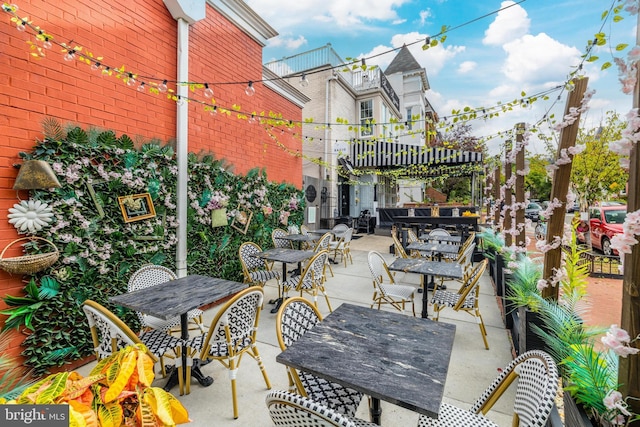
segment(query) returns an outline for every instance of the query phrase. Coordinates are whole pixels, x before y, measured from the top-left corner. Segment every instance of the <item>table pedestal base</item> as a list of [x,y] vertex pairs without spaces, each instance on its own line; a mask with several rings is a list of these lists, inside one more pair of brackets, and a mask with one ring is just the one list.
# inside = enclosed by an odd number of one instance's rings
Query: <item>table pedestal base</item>
[[[205,376],[200,369],[200,366],[203,366],[209,363],[211,361],[203,362],[199,359],[195,359],[191,368],[191,377],[196,379],[203,387],[207,387],[213,384],[214,380],[211,376]],[[177,367],[173,366],[170,373],[167,381],[163,389],[168,392],[174,387],[178,384],[178,372]]]
[[271,309],[270,312],[275,314],[276,313],[277,313],[284,300],[283,298],[277,298],[277,299],[269,301],[269,304],[275,304],[274,308]]
[[381,424],[382,409],[380,403],[380,399],[376,398],[370,398],[370,416],[371,422],[372,422],[378,425],[382,425]]

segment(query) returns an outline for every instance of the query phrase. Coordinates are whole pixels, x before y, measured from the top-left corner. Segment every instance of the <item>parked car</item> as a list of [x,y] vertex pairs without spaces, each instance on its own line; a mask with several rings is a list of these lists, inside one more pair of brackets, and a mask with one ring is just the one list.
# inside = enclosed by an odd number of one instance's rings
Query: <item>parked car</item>
[[617,251],[612,250],[610,242],[613,236],[622,233],[622,226],[625,220],[628,206],[619,204],[603,204],[589,208],[589,230],[592,247],[600,250],[606,255],[617,255]]
[[544,210],[543,209],[542,206],[537,203],[531,202],[530,202],[525,209],[525,218],[527,218],[534,222],[538,221],[540,216],[540,212]]

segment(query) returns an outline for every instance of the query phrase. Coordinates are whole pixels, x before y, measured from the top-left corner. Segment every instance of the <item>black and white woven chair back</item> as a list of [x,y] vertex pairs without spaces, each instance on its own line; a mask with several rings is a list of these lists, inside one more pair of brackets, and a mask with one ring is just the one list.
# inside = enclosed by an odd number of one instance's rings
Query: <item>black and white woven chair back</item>
[[445,229],[439,228],[435,228],[429,232],[429,236],[450,236],[451,234]]
[[150,264],[142,267],[133,273],[130,278],[128,284],[128,290],[129,292],[154,286],[158,284],[177,279],[177,275],[172,271],[166,267],[159,265],[154,265]]
[[89,325],[92,330],[92,338],[94,341],[94,350],[99,360],[109,356],[125,346],[143,343],[151,354],[158,358],[162,357],[165,353],[182,345],[183,341],[164,332],[159,330],[152,330],[145,332],[138,336],[123,322],[105,307],[91,300],[87,300],[83,304],[82,308],[87,318]]
[[240,258],[242,263],[244,263],[248,271],[250,272],[254,270],[266,268],[266,264],[264,260],[256,256],[259,253],[263,251],[260,246],[252,242],[245,242],[240,246],[239,251]]
[[414,231],[412,230],[414,229],[408,229],[407,232],[407,238],[410,243],[418,242],[419,241],[418,237]]
[[[227,354],[229,350],[228,346],[231,345],[236,353],[244,348],[253,344],[259,311],[263,302],[263,293],[260,288],[245,294],[232,303],[227,306],[225,311],[219,315],[217,324],[212,325],[213,329],[210,342],[209,341],[210,348],[209,353],[216,356],[223,356]],[[227,339],[226,331],[228,325],[230,335]]]
[[464,287],[472,287],[476,285],[480,278],[480,277],[484,272],[488,263],[486,259],[481,262],[477,264],[472,268],[467,277]]
[[325,264],[327,263],[328,255],[328,251],[321,251],[316,254],[310,261],[310,263],[308,267],[310,275],[307,279],[311,279],[315,283],[319,285],[324,281],[324,276]]
[[346,224],[336,224],[332,229],[333,232],[342,233],[342,232],[346,232],[349,228],[350,227]]
[[290,427],[332,427],[330,426],[343,427],[374,426],[376,425],[362,420],[352,419],[308,398],[284,391],[273,391],[268,393],[266,399],[266,403],[272,420],[275,426]]
[[386,266],[386,262],[380,253],[376,251],[370,251],[368,255],[368,263],[371,274],[375,284],[379,287],[381,285],[386,283],[393,284],[393,278],[389,274],[389,272]]
[[507,378],[515,372],[517,376],[517,386],[514,407],[514,412],[519,418],[519,426],[526,427],[541,427],[545,426],[554,404],[558,385],[558,376],[557,367],[553,359],[545,351],[533,350],[519,356],[510,363],[484,392],[480,398],[475,402],[470,411],[476,413],[480,412],[485,404]]
[[[177,279],[177,275],[172,271],[166,267],[160,265],[148,264],[135,271],[128,280],[128,292],[144,289],[169,281]],[[137,315],[142,325],[147,326],[144,314],[137,311]]]
[[469,410],[462,409],[445,403],[441,405],[437,420],[432,418],[421,415],[417,427],[497,427],[497,425],[484,416],[491,408],[513,381],[517,381],[517,387],[514,408],[514,417],[513,424],[522,427],[545,427],[554,404],[558,383],[557,368],[552,358],[545,352],[538,350],[533,350],[519,356],[511,362],[482,394]]
[[316,245],[315,249],[316,253],[317,251],[329,249],[330,244],[332,237],[331,233],[327,232],[319,239]]
[[137,342],[125,333],[120,326],[116,325],[114,321],[110,319],[99,309],[85,303],[82,308],[87,318],[90,328],[95,327],[98,337],[98,342],[94,349],[99,360],[110,356],[116,351],[129,345],[135,345]]
[[287,240],[281,238],[288,235],[288,232],[282,229],[277,228],[272,231],[272,240],[275,248],[291,248],[291,243]]
[[[295,371],[304,391],[310,399],[321,403],[333,410],[350,417],[355,414],[362,399],[362,393],[356,391],[336,383],[332,383],[307,372]],[[296,341],[323,319],[321,315],[311,302],[301,297],[294,297],[287,300],[279,311],[276,323],[278,339],[281,349],[285,349]]]
[[294,297],[285,301],[280,310],[277,320],[277,324],[280,344],[286,348],[296,341],[310,329],[322,320],[317,310],[309,301],[301,297]]

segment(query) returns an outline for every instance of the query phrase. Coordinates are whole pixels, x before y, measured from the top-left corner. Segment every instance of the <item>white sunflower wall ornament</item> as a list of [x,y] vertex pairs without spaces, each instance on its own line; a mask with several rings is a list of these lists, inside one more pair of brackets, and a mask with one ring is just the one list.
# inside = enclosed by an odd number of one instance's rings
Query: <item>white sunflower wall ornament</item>
[[21,233],[35,233],[51,222],[54,214],[48,204],[37,200],[24,200],[9,209],[9,223],[13,224],[16,229]]

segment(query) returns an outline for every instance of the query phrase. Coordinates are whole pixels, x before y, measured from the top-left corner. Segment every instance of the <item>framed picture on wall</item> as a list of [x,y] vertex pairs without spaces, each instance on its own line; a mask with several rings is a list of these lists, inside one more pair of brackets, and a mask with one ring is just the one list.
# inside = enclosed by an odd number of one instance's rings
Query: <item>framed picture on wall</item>
[[250,224],[254,212],[246,212],[242,210],[238,209],[238,211],[231,224],[231,226],[240,232],[246,234]]
[[142,193],[138,194],[118,197],[118,201],[120,206],[125,223],[142,220],[155,217],[156,215],[150,193]]

